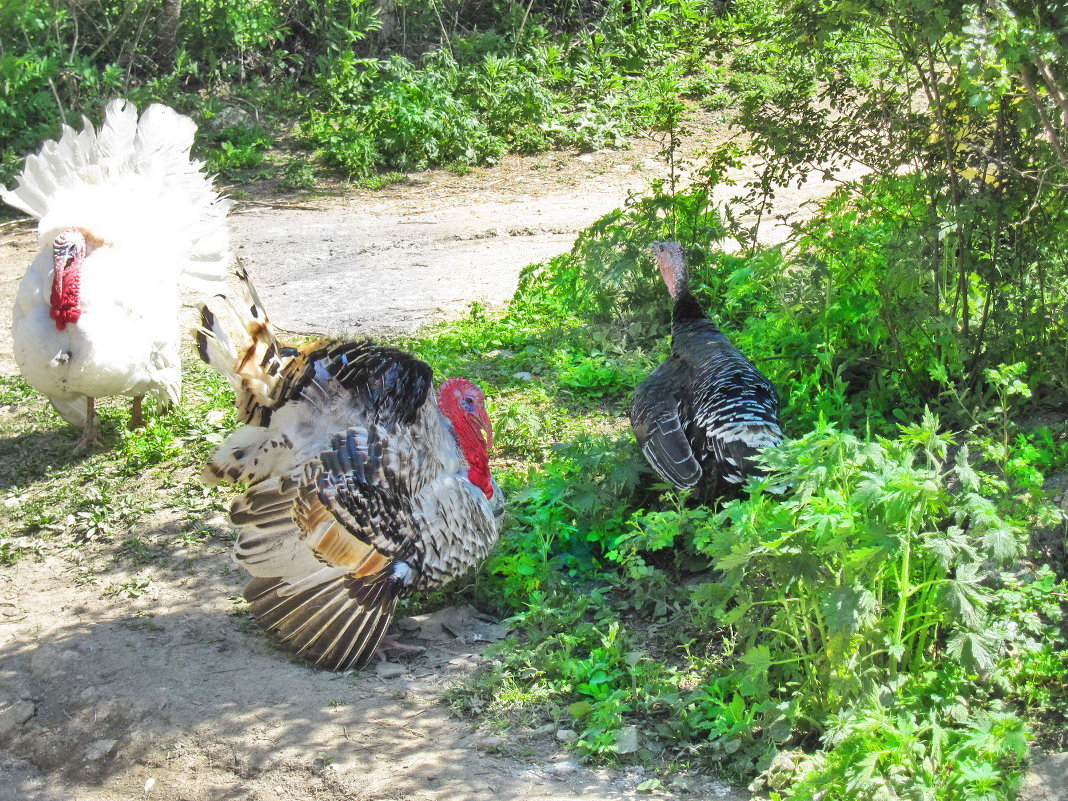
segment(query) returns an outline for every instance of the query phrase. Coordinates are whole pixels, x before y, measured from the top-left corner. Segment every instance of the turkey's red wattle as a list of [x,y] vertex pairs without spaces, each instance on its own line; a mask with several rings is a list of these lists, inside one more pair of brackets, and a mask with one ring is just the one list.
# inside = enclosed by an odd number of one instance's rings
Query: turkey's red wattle
[[71,230],[60,234],[53,243],[53,253],[54,271],[50,302],[50,316],[55,322],[57,330],[64,330],[68,323],[76,323],[81,316],[80,301],[80,276],[85,253],[85,240],[80,232]]
[[489,466],[487,446],[480,433],[475,427],[468,423],[464,432],[457,431],[459,442],[469,466],[468,477],[472,484],[482,489],[487,498],[493,498],[493,488]]

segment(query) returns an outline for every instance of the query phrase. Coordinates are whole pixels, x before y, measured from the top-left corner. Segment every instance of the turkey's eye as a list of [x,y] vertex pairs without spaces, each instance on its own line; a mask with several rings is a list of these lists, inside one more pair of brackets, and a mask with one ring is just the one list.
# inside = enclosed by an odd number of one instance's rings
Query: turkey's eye
[[462,404],[465,410],[469,412],[474,412],[476,407],[475,401],[471,396],[467,396],[462,399]]

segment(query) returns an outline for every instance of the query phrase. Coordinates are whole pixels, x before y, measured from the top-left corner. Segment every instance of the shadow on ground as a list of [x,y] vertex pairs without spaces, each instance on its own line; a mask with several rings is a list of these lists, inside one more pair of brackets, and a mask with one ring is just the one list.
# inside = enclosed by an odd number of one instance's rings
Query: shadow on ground
[[[258,630],[238,598],[245,574],[229,565],[228,544],[222,536],[200,543],[173,542],[137,560],[119,556],[115,543],[98,543],[77,558],[24,559],[0,601],[0,800],[51,801],[153,798],[165,801],[221,799],[381,799],[501,801],[557,798],[632,799],[640,774],[584,768],[555,741],[554,732],[515,731],[502,737],[473,729],[440,702],[445,689],[478,667],[481,646],[462,637],[432,644],[425,654],[405,663],[338,675],[295,663]],[[145,541],[167,542],[167,525],[142,532]]]

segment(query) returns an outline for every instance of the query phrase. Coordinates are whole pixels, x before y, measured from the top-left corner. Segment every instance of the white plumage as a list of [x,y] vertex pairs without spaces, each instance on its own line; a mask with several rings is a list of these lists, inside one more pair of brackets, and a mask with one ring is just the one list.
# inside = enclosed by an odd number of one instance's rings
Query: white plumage
[[179,312],[181,286],[209,295],[224,288],[230,251],[226,219],[229,203],[218,196],[199,162],[189,160],[196,127],[192,120],[163,105],[151,105],[139,118],[133,105],[121,99],[110,102],[99,132],[86,120],[80,133],[65,125],[60,140],[46,142],[39,153],[28,157],[14,189],[0,191],[0,199],[38,219],[39,251],[20,284],[13,314],[14,357],[25,379],[48,398],[67,422],[85,427],[78,449],[93,441],[93,398],[117,395],[135,397],[133,424],[140,423],[140,397],[151,393],[161,402],[177,402],[181,391]]

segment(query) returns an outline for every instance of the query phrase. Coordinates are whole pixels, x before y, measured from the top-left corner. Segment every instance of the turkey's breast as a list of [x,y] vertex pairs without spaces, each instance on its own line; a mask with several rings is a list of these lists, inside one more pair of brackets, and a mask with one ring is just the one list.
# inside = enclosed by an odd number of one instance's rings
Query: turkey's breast
[[54,397],[136,395],[154,392],[163,399],[178,400],[180,381],[177,270],[143,262],[144,249],[136,256],[124,248],[104,245],[86,254],[80,274],[79,296],[80,318],[60,331],[49,315],[54,265],[50,248],[39,253],[21,281],[13,313],[13,340],[15,361],[26,380],[41,392]]

